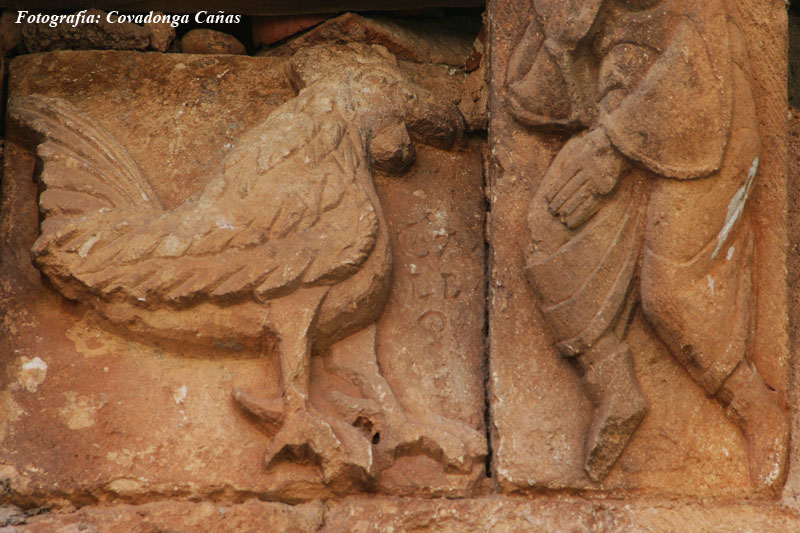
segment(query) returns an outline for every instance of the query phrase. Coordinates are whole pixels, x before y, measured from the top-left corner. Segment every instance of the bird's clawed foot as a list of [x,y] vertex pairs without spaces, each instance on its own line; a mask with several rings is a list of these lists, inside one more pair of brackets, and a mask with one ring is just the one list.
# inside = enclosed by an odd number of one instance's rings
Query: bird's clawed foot
[[390,464],[399,457],[406,456],[426,455],[436,460],[448,471],[455,473],[470,473],[475,464],[483,464],[488,451],[484,436],[476,430],[461,422],[433,414],[418,416],[411,416],[404,412],[390,417],[387,421],[386,435],[380,442],[378,447],[382,461]]
[[434,414],[412,416],[403,411],[393,411],[390,415],[368,409],[351,424],[341,419],[323,414],[304,397],[288,394],[284,398],[258,399],[239,389],[233,391],[234,402],[272,438],[264,454],[265,467],[269,469],[280,463],[312,464],[320,468],[323,482],[327,484],[344,475],[368,480],[374,478],[378,470],[389,467],[400,457],[425,455],[435,460],[449,473],[470,473],[476,464],[483,464],[488,451],[484,435],[466,424]]
[[327,392],[327,400],[336,408],[343,420],[351,421],[353,426],[359,428],[374,446],[376,461],[382,471],[392,465],[398,457],[425,455],[437,461],[450,473],[470,473],[476,463],[483,464],[488,451],[485,438],[480,432],[461,422],[434,414],[412,415],[405,411],[400,404],[387,398],[384,406],[369,399],[353,397],[335,390]]
[[358,429],[338,419],[327,416],[316,409],[304,394],[289,391],[281,399],[257,399],[240,390],[234,390],[233,397],[235,402],[250,418],[254,418],[272,438],[264,454],[264,465],[268,470],[280,463],[286,462],[316,465],[320,470],[323,482],[327,484],[345,475],[352,478],[368,480],[375,476],[371,443]]

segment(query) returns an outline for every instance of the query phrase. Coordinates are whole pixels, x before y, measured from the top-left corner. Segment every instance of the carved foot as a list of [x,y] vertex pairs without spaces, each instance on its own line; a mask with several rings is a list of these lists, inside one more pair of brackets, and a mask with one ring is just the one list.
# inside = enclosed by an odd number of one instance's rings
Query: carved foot
[[[448,471],[471,473],[476,463],[482,464],[488,452],[484,435],[463,423],[429,413],[418,415],[407,412],[380,371],[376,355],[377,329],[374,325],[358,332],[332,346],[329,355],[322,360],[328,373],[351,383],[361,390],[363,397],[355,398],[332,387],[327,394],[327,401],[340,415],[342,420],[349,420],[371,439],[375,446],[377,460],[381,470],[389,467],[398,457],[425,455],[437,461]],[[317,372],[317,378],[323,376],[324,372]]]
[[359,430],[344,422],[325,415],[312,406],[307,398],[297,394],[288,394],[282,399],[257,399],[242,391],[234,390],[233,399],[251,418],[255,418],[269,434],[272,427],[276,429],[264,455],[265,468],[269,469],[282,462],[313,464],[319,467],[323,482],[327,484],[345,475],[355,478],[369,479],[374,476],[374,464],[370,442]]
[[757,490],[773,494],[781,488],[786,474],[790,430],[787,416],[763,381],[756,368],[744,360],[723,387],[722,394],[732,398],[727,409],[727,415],[737,424],[746,439],[751,482]]
[[587,369],[583,381],[585,389],[594,406],[592,421],[586,441],[585,471],[593,481],[598,482],[605,478],[629,442],[647,412],[648,404],[635,377],[629,347],[622,345],[613,353],[590,365]]
[[785,414],[776,404],[772,403],[758,408],[758,413],[751,417],[745,432],[745,436],[748,446],[749,471],[752,483],[759,490],[775,493],[782,487],[785,476],[785,466],[787,461],[789,445],[789,424]]
[[388,421],[385,437],[381,439],[379,448],[390,463],[401,456],[426,455],[440,462],[446,469],[469,474],[476,463],[482,463],[488,452],[486,441],[483,435],[471,427],[463,423],[433,414],[429,414],[412,418],[408,415],[392,416]]

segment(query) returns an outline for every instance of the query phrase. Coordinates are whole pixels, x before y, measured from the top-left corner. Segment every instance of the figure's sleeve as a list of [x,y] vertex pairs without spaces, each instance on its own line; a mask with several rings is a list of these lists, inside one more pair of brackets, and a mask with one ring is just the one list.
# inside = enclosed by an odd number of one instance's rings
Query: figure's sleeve
[[556,1],[548,0],[533,0],[535,12],[544,22],[544,30],[546,37],[568,50],[573,50],[578,44],[589,32],[594,23],[605,0],[560,0]]
[[[678,26],[666,47],[633,87],[627,87],[624,81],[625,63],[636,62],[636,51],[621,49],[610,52],[606,59],[611,62],[601,69],[606,76],[606,89],[600,109],[600,124],[616,148],[626,156],[662,176],[680,179],[698,178],[715,172],[720,168],[729,135],[730,107],[726,97],[728,78],[720,73],[719,68],[729,63],[726,58],[711,57],[710,49],[690,18],[685,18]],[[614,86],[615,69],[622,72],[619,82]],[[712,48],[729,54],[725,46]]]
[[530,126],[578,129],[586,127],[597,118],[593,98],[595,86],[586,83],[588,77],[576,74],[587,69],[586,61],[576,61],[574,52],[579,43],[587,37],[595,22],[604,0],[532,0],[536,16],[531,22],[509,59],[507,74],[507,99],[510,113],[519,121]]
[[592,97],[596,89],[594,85],[586,82],[590,77],[577,74],[587,69],[586,61],[576,61],[573,53],[555,40],[547,38],[539,23],[534,19],[509,59],[507,78],[507,100],[511,114],[519,121],[528,125],[577,129],[585,127],[596,119],[596,109]]

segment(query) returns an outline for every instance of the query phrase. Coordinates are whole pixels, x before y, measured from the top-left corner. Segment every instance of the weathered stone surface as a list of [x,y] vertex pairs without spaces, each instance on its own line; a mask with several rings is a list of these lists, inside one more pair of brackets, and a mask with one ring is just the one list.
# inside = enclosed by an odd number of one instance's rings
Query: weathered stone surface
[[381,17],[369,18],[353,13],[347,13],[338,17],[330,19],[309,31],[289,40],[279,48],[266,50],[258,55],[282,55],[291,54],[298,49],[319,44],[349,42],[357,42],[383,45],[399,59],[424,63],[430,63],[463,67],[470,53],[472,43],[478,28],[471,27],[470,20],[465,18],[445,19],[438,21],[393,19]]
[[190,31],[180,39],[180,48],[182,53],[207,54],[228,54],[241,55],[246,54],[245,46],[237,39],[233,36],[223,32],[209,29],[196,29]]
[[[349,47],[305,51],[293,61],[291,82],[305,89],[295,101],[284,59],[62,52],[18,58],[12,68],[11,92],[14,99],[3,199],[6,279],[3,283],[5,377],[1,454],[11,502],[54,506],[120,499],[133,502],[174,496],[240,498],[247,493],[293,501],[364,489],[401,493],[457,496],[471,493],[483,477],[483,316],[482,169],[479,147],[469,145],[454,153],[417,145],[419,160],[403,178],[383,177],[377,187],[388,225],[377,224],[378,251],[384,255],[389,240],[395,241],[394,281],[385,277],[386,256],[374,263],[379,288],[363,296],[344,290],[321,307],[290,284],[265,299],[286,302],[289,307],[261,317],[257,304],[204,297],[208,277],[195,277],[195,287],[182,298],[168,280],[172,266],[153,268],[147,292],[134,296],[143,279],[123,281],[153,258],[131,240],[138,231],[150,245],[164,240],[156,226],[179,235],[184,219],[227,209],[208,184],[219,166],[238,179],[247,176],[248,150],[261,150],[242,133],[260,128],[284,143],[305,143],[303,134],[283,132],[315,120],[314,103],[362,98],[385,99],[346,106],[354,140],[404,119],[414,140],[448,148],[461,141],[461,120],[454,106],[406,79],[385,49]],[[123,224],[109,225],[91,216],[127,217],[117,205],[81,220],[73,215],[119,195],[138,205]],[[366,180],[365,145],[333,144],[332,148]],[[189,229],[201,235],[236,227],[247,206],[238,203],[207,233],[198,218]],[[39,236],[31,136],[41,143],[39,179],[48,189],[40,198],[44,216]],[[100,251],[121,250],[100,263],[119,288],[82,270]],[[309,336],[319,357],[292,351],[287,339]],[[105,176],[103,181],[68,170],[76,156]],[[330,346],[349,332],[375,321],[388,293],[390,299],[379,324]],[[285,331],[245,333],[254,316],[258,324],[284,324]],[[300,329],[304,310],[321,313],[315,330]],[[293,162],[292,180],[313,167],[311,155]],[[324,424],[333,424],[343,446],[325,446]],[[68,227],[85,244],[64,246],[56,235]],[[415,95],[415,106],[394,108],[391,98],[407,93]],[[335,287],[354,271],[338,270],[321,279]],[[359,235],[331,230],[328,247]],[[48,277],[40,278],[28,255],[36,240],[36,264]],[[351,73],[351,57],[356,57],[369,76]],[[280,156],[281,143],[266,140],[263,145]],[[360,400],[359,386],[381,396]],[[370,91],[345,90],[363,79]],[[384,94],[380,79],[400,81]],[[232,267],[231,259],[215,260],[214,268]],[[378,198],[369,195],[372,208],[382,218]],[[273,110],[286,121],[264,122]],[[364,438],[363,457],[351,451]],[[334,421],[343,414],[353,417],[353,424]],[[294,383],[297,367],[307,376]],[[146,226],[136,220],[157,214]],[[261,213],[269,208],[264,202],[253,205]],[[187,272],[206,272],[199,263]],[[338,216],[336,202],[327,217]]]
[[777,505],[741,504],[721,504],[710,506],[695,502],[651,501],[647,502],[581,499],[563,496],[558,498],[526,500],[521,498],[494,497],[456,501],[438,501],[378,499],[369,501],[351,499],[330,506],[325,514],[325,525],[322,531],[358,531],[362,532],[396,530],[400,531],[487,532],[537,532],[585,531],[609,533],[636,531],[660,532],[683,531],[732,532],[759,531],[792,531],[800,521],[800,516]]
[[297,15],[265,17],[253,17],[253,42],[255,46],[272,44],[318,24],[331,16],[328,14],[312,14],[308,15]]
[[[150,31],[150,49],[160,52],[166,52],[169,48],[176,36],[176,30],[171,24],[165,23],[146,23],[145,25]],[[156,12],[156,15],[164,16],[162,12]]]
[[25,524],[30,515],[25,513],[22,509],[12,505],[0,505],[0,527],[19,525]]
[[87,15],[93,15],[99,18],[100,22],[93,24],[80,24],[73,26],[69,24],[59,24],[53,27],[45,23],[22,23],[22,41],[26,49],[30,52],[35,52],[72,49],[102,49],[125,50],[135,49],[142,50],[147,49],[150,44],[150,32],[148,28],[131,23],[112,23],[107,21],[105,12],[95,9],[87,10]]
[[[492,82],[490,148],[492,154],[490,239],[492,246],[490,316],[492,433],[498,480],[508,491],[537,486],[648,490],[662,493],[736,495],[780,492],[785,474],[788,433],[785,411],[789,357],[785,323],[785,169],[784,129],[774,126],[786,112],[781,34],[786,13],[773,2],[733,3],[646,2],[612,6],[593,1],[579,17],[568,4],[535,4],[547,16],[536,22],[530,5],[498,0],[491,9]],[[681,14],[688,13],[704,27],[701,38],[690,32]],[[672,64],[676,44],[690,69],[684,72]],[[733,102],[718,115],[711,113],[719,101]],[[712,69],[738,65],[717,78]],[[637,46],[647,40],[660,56]],[[604,23],[592,26],[600,8]],[[770,33],[769,46],[756,33]],[[647,33],[648,24],[665,34]],[[703,110],[683,115],[693,105]],[[737,134],[728,137],[728,123]]]
[[15,49],[22,41],[22,25],[15,23],[14,11],[4,10],[0,22],[0,33],[2,37],[2,52],[6,54]]
[[797,12],[791,11],[788,14],[788,33],[789,47],[788,70],[788,93],[789,105],[796,106],[800,105],[800,16]]
[[21,524],[12,524],[2,531],[15,532],[85,531],[91,533],[132,533],[160,531],[206,532],[211,531],[273,531],[302,533],[319,530],[323,525],[324,505],[320,502],[291,506],[284,504],[250,500],[236,505],[214,503],[158,502],[141,505],[118,505],[110,507],[85,507],[71,514],[45,514],[30,518]]
[[89,506],[68,514],[45,514],[28,518],[27,524],[6,528],[10,532],[87,531],[92,532],[139,532],[180,530],[188,533],[211,531],[318,531],[328,533],[350,531],[359,533],[397,531],[550,533],[563,531],[617,533],[644,531],[655,533],[681,531],[700,531],[712,533],[776,532],[795,531],[800,523],[800,516],[777,505],[758,503],[709,503],[654,500],[643,502],[626,502],[610,499],[589,500],[572,497],[526,499],[506,497],[487,497],[467,500],[371,498],[353,498],[293,506],[250,500],[241,504],[168,502],[102,507]]
[[[604,9],[645,10],[646,20],[614,27],[614,16],[587,27],[625,43],[613,53],[599,36],[570,49],[568,31],[545,48],[554,62],[534,61],[540,52],[530,6],[547,9],[551,32],[568,4],[495,0],[492,16],[492,60],[466,75],[454,54],[447,65],[429,63],[438,49],[382,23],[347,15],[344,25],[264,58],[58,52],[17,59],[12,66],[10,122],[0,214],[0,305],[0,529],[11,531],[771,531],[800,530],[798,461],[785,466],[787,405],[798,432],[798,362],[790,357],[799,341],[800,261],[797,245],[789,249],[789,311],[785,297],[785,239],[800,228],[798,190],[791,184],[786,226],[784,9],[780,2],[666,1],[579,3]],[[639,214],[653,222],[634,232],[623,226],[604,258],[633,249],[635,274],[619,276],[639,302],[628,325],[626,306],[613,318],[613,336],[558,344],[564,330],[592,313],[606,295],[588,289],[565,320],[549,312],[548,293],[582,277],[609,278],[591,259],[591,244],[549,274],[540,267],[552,244],[603,240],[602,230],[582,232],[612,211],[625,193],[642,194]],[[715,105],[708,84],[731,96],[731,132],[718,169],[671,177],[672,168],[622,152],[624,141],[605,131],[603,115],[585,103],[571,73],[610,57],[602,75],[611,93],[649,86],[654,94],[636,116],[673,99],[656,121],[627,123],[617,134],[644,139],[675,130],[675,154],[713,149],[717,126],[727,132],[727,122],[696,119]],[[235,269],[228,238],[202,239],[235,230],[293,193],[298,202],[284,202],[274,221],[293,240],[310,210],[331,222],[323,237],[246,264],[279,266],[280,281],[264,291],[252,284],[213,295],[219,272]],[[675,248],[692,258],[692,241],[709,233],[713,260],[685,276],[685,262],[654,274],[636,246]],[[486,77],[492,82],[490,268],[484,269],[482,144],[463,133],[488,125]],[[489,277],[492,478],[483,477],[485,278]],[[286,256],[324,258],[332,248],[357,249],[366,239],[363,256],[312,280]],[[657,10],[664,4],[673,12],[691,8],[710,62],[697,60],[698,42],[685,27]],[[175,235],[187,237],[200,252],[176,275]],[[657,85],[650,76],[678,42],[679,61]],[[352,188],[327,189],[351,177],[368,193],[360,205]],[[739,78],[690,74],[729,64]],[[706,22],[712,9],[729,17],[727,30]],[[361,234],[347,225],[352,213],[372,224]],[[733,346],[709,365],[703,350],[729,345]],[[347,287],[325,300],[305,289]],[[670,322],[693,306],[704,308],[674,328]],[[131,211],[103,204],[119,196],[135,204]],[[688,123],[671,115],[702,102]],[[583,198],[566,193],[588,173]],[[682,97],[675,88],[697,91],[692,102],[674,106]],[[567,93],[577,98],[558,110],[552,104]],[[382,43],[405,59],[398,63],[384,48],[364,44]],[[792,147],[791,175],[797,174],[798,146]],[[754,90],[753,109],[742,95],[743,86]],[[645,54],[634,46],[647,27]],[[710,125],[700,144],[690,132]],[[792,140],[796,146],[800,120],[793,115]],[[323,174],[322,193],[308,192]],[[744,142],[758,131],[760,148]],[[724,221],[743,217],[728,233]],[[348,281],[357,275],[375,290]],[[551,105],[536,108],[549,90]],[[590,20],[572,16],[565,27]],[[753,310],[753,325],[740,318]]]
[[473,52],[467,62],[467,69],[470,69],[470,60],[477,60],[477,66],[467,75],[462,88],[462,95],[458,105],[459,109],[464,117],[470,131],[487,130],[489,123],[488,107],[489,93],[489,87],[487,81],[488,56],[485,52],[482,37],[475,40]]
[[[790,110],[788,130],[788,233],[789,237],[787,278],[789,290],[789,327],[792,353],[797,353],[800,348],[800,247],[797,240],[800,230],[800,165],[800,111],[792,106]],[[800,456],[800,443],[797,438],[792,440],[789,475],[783,493],[783,501],[795,509],[800,509],[800,474],[796,458]],[[800,430],[800,398],[796,388],[792,388],[788,400],[792,408],[793,417],[792,424],[793,435],[797,435]],[[800,383],[800,365],[795,357],[790,367],[792,383]]]
[[[378,358],[392,388],[412,412],[428,419],[426,412],[460,421],[474,428],[484,428],[483,376],[484,372],[484,266],[482,170],[480,145],[470,144],[465,153],[446,153],[420,144],[416,144],[417,160],[410,172],[401,178],[381,177],[375,182],[388,220],[393,229],[391,236],[394,264],[393,288],[385,311],[378,323]],[[381,483],[385,491],[404,494],[457,495],[463,492],[466,481],[468,495],[480,489],[483,481],[482,467],[473,464],[473,475],[439,474],[430,457],[414,455],[400,459],[397,466],[382,473]]]

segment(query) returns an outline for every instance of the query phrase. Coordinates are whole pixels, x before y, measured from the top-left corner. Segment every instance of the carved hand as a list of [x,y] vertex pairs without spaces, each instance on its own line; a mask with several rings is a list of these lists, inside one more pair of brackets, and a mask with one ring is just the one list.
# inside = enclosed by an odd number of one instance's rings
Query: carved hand
[[570,229],[576,228],[587,222],[597,210],[603,197],[611,192],[630,168],[630,163],[613,146],[603,130],[598,128],[582,136],[570,139],[558,154],[548,170],[544,180],[547,188],[544,192],[551,214],[560,219]]

